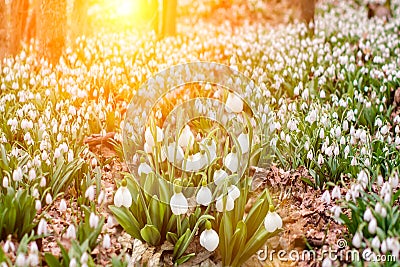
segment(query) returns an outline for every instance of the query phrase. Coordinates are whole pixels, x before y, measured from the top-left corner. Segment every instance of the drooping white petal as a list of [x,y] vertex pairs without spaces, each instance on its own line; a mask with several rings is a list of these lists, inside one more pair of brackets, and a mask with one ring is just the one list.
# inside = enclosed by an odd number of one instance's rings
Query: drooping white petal
[[248,152],[249,150],[249,134],[241,133],[238,137],[238,142],[242,153],[244,154]]
[[145,140],[147,144],[151,147],[152,147],[155,145],[155,141],[157,142],[161,142],[163,139],[164,135],[162,129],[157,126],[156,127],[156,136],[153,136],[152,132],[151,134],[151,129],[148,127],[146,128],[145,133]]
[[130,207],[132,204],[132,197],[128,188],[123,186],[121,187],[122,195],[122,205],[126,207],[126,208],[130,208]]
[[122,185],[116,192],[114,196],[114,205],[117,207],[121,207],[123,203],[123,196]]
[[[234,206],[234,201],[230,195],[228,194],[226,197],[226,202],[225,209],[226,211],[230,211],[233,210]],[[216,208],[218,212],[222,212],[224,211],[223,202],[223,197],[222,195],[218,197],[216,203]]]
[[167,158],[170,163],[174,163],[174,157],[176,160],[176,162],[180,162],[183,160],[184,156],[184,152],[182,148],[183,147],[177,146],[175,142],[172,143],[167,146]]
[[226,101],[226,105],[225,107],[226,111],[230,112],[241,113],[243,110],[243,102],[241,98],[235,94],[233,93],[229,93]]
[[177,215],[185,214],[187,212],[188,208],[188,202],[183,193],[175,193],[171,198],[170,203],[171,209],[174,214]]
[[192,149],[195,139],[194,135],[188,125],[185,125],[185,126],[180,135],[178,141],[178,143],[181,147],[186,148]]
[[204,168],[207,163],[207,160],[206,155],[200,152],[197,153],[192,155],[190,155],[187,159],[187,160],[182,162],[182,168],[187,171],[197,171],[203,168]]
[[237,172],[238,168],[239,161],[237,153],[230,152],[226,157],[225,157],[223,161],[224,161],[224,165],[232,172]]
[[230,197],[234,200],[236,200],[240,195],[240,191],[237,186],[233,185],[232,185],[228,187],[228,193]]
[[282,228],[283,224],[281,217],[275,211],[273,212],[268,212],[264,220],[264,224],[265,228],[268,232],[273,232],[278,229],[281,228]]
[[151,171],[152,173],[152,168],[145,162],[143,163],[141,163],[138,168],[138,174],[140,177],[142,173],[146,175],[150,173]]
[[215,171],[213,177],[214,183],[218,186],[224,183],[225,179],[229,176],[228,175],[223,169],[220,169]]
[[211,203],[212,199],[212,193],[210,189],[206,186],[201,186],[201,187],[198,192],[196,196],[196,202],[201,205],[206,206],[207,206]]
[[210,164],[215,160],[217,156],[216,151],[216,144],[214,140],[206,139],[200,143],[202,149],[206,151],[206,153],[208,161],[207,163]]
[[200,238],[200,244],[209,251],[213,251],[218,247],[219,243],[219,237],[216,231],[212,229],[208,229],[210,230],[205,230],[201,233]]

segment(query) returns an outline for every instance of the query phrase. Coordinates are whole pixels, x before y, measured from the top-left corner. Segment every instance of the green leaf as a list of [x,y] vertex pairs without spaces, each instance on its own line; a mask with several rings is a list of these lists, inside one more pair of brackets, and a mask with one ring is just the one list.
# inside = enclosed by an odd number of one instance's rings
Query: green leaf
[[136,219],[128,209],[124,207],[119,208],[115,206],[109,206],[109,208],[114,215],[119,224],[120,224],[127,233],[136,238],[142,241],[143,241],[140,231],[141,228],[138,221]]
[[194,256],[195,256],[195,253],[190,253],[192,254],[188,254],[181,257],[174,262],[178,265],[182,264],[187,261]]
[[57,267],[61,266],[60,262],[59,261],[55,256],[50,253],[45,253],[45,260],[48,266],[51,267]]
[[153,225],[146,224],[144,228],[140,230],[140,233],[144,241],[154,246],[159,245],[161,238],[160,234],[157,228]]

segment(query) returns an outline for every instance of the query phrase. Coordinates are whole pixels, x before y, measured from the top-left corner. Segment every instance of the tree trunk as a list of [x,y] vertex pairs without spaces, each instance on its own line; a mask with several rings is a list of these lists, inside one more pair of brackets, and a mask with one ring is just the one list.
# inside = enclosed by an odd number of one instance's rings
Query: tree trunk
[[39,45],[39,49],[40,55],[47,59],[53,65],[57,64],[62,53],[65,43],[66,38],[67,20],[66,8],[67,4],[67,0],[38,0],[39,4],[37,12],[37,18],[36,22],[37,30],[37,37]]
[[315,5],[315,0],[300,0],[301,19],[304,22],[308,24],[312,21],[314,21]]
[[88,14],[87,14],[89,6],[89,1],[87,0],[75,0],[73,6],[71,26],[71,33],[70,37],[71,37],[70,41],[74,42],[77,37],[83,35],[87,35],[90,29],[89,28],[90,24],[89,26]]
[[10,25],[9,33],[8,54],[15,55],[19,53],[21,49],[21,43],[24,39],[27,21],[28,20],[29,4],[29,0],[16,0],[12,1],[11,0],[11,4]]
[[168,36],[172,36],[176,34],[176,18],[177,0],[163,0],[163,10],[162,15],[163,13],[162,20],[162,37]]
[[0,0],[0,61],[6,55],[7,47],[7,7],[5,1],[6,0]]

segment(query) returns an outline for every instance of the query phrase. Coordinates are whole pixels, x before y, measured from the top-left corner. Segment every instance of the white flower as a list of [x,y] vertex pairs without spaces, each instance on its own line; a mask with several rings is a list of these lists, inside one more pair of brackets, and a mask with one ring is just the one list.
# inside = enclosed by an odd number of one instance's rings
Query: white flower
[[121,186],[120,186],[115,194],[114,199],[114,204],[116,207],[120,207],[123,206],[129,209],[132,204],[132,198],[131,194],[129,190],[126,186],[126,180],[125,182],[123,181]]
[[13,252],[15,251],[15,247],[14,243],[10,240],[8,239],[5,243],[3,249],[5,253]]
[[376,249],[379,249],[381,244],[380,241],[379,237],[377,236],[375,236],[372,241],[371,244],[372,247]]
[[222,169],[217,168],[214,173],[213,176],[214,183],[218,186],[224,183],[225,180],[228,176],[228,174]]
[[156,141],[157,143],[162,141],[164,137],[164,135],[162,129],[157,126],[156,127],[156,136],[153,136],[153,135],[150,128],[148,127],[146,128],[145,133],[145,140],[149,147],[151,148],[155,145]]
[[233,185],[230,185],[227,190],[228,190],[228,195],[234,200],[236,200],[240,195],[240,191],[237,186]]
[[318,158],[318,164],[321,165],[324,163],[324,159],[321,153],[320,155],[319,153]]
[[174,163],[174,157],[176,160],[176,162],[180,162],[182,161],[184,157],[184,153],[183,149],[174,142],[173,142],[168,145],[166,153],[167,158],[170,163]]
[[332,191],[332,192],[331,196],[332,194],[332,199],[336,199],[334,198],[340,199],[341,197],[341,195],[340,188],[337,186],[336,185]]
[[357,248],[360,248],[363,236],[361,231],[357,231],[353,237],[352,242],[353,246]]
[[143,174],[147,175],[148,174],[151,172],[152,172],[152,168],[144,161],[144,158],[140,158],[142,159],[140,160],[144,162],[141,162],[138,168],[138,175],[141,176]]
[[245,154],[246,153],[249,151],[249,134],[247,133],[241,133],[238,137],[238,141],[240,149],[241,149],[241,153]]
[[36,211],[40,211],[42,206],[41,205],[41,201],[39,200],[35,200],[35,207]]
[[46,197],[45,201],[46,199],[46,204],[48,204],[48,205],[52,203],[53,199],[52,201],[52,197],[50,193],[48,193],[47,192]]
[[89,224],[91,228],[97,228],[99,221],[99,215],[98,217],[95,213],[91,212],[89,219]]
[[331,200],[331,198],[330,194],[328,190],[326,190],[321,197],[321,200],[325,202],[326,204],[330,204]]
[[47,224],[46,220],[42,218],[39,223],[38,225],[37,234],[40,235],[47,235],[48,231],[47,228]]
[[364,170],[361,170],[357,177],[357,181],[360,183],[363,188],[364,189],[365,189],[367,185],[369,180],[368,175]]
[[2,184],[4,188],[7,188],[9,185],[9,181],[7,176],[4,176],[3,179],[3,183]]
[[35,169],[32,168],[32,170],[31,168],[28,174],[29,180],[31,181],[35,179],[36,179],[36,173]]
[[205,167],[207,163],[207,159],[206,155],[204,151],[200,152],[195,153],[197,154],[189,155],[187,159],[182,162],[182,169],[189,172],[190,171],[197,171]]
[[276,213],[278,212],[272,211],[275,209],[271,208],[270,209],[264,220],[264,225],[267,232],[271,232],[271,233],[277,230],[278,229],[282,228],[283,224],[281,217]]
[[67,209],[67,204],[65,200],[66,199],[61,199],[59,207],[59,211],[61,212],[65,212]]
[[104,190],[101,190],[98,197],[98,205],[101,205],[103,202],[105,198],[105,194]]
[[376,232],[377,226],[377,222],[375,218],[372,218],[368,225],[368,230],[370,234],[375,234]]
[[13,171],[13,180],[16,181],[21,181],[23,177],[23,173],[21,167],[19,167]]
[[69,239],[76,239],[76,230],[74,225],[72,224],[71,223],[67,229],[65,237]]
[[111,246],[111,242],[109,234],[105,234],[103,238],[102,248],[103,247],[105,249],[109,249]]
[[23,267],[27,265],[27,261],[25,255],[23,253],[19,253],[17,257],[16,256],[15,265],[19,267]]
[[208,164],[211,164],[216,158],[217,157],[216,152],[216,144],[214,140],[212,139],[204,139],[200,144],[202,149],[203,149],[207,152],[206,154],[208,158]]
[[84,252],[81,257],[80,259],[80,263],[83,265],[86,264],[89,258],[89,256],[87,252]]
[[196,202],[201,205],[206,206],[207,206],[211,203],[212,199],[212,193],[210,189],[206,186],[203,185],[199,190],[196,196]]
[[72,258],[70,262],[69,267],[77,267],[78,265],[77,264],[77,260],[74,258]]
[[234,148],[233,151],[233,152],[228,153],[224,159],[223,160],[224,165],[228,168],[227,169],[234,173],[237,172],[239,163],[239,159],[237,154]]
[[240,113],[243,111],[243,102],[241,98],[235,94],[230,92],[229,92],[227,97],[225,109],[229,112]]
[[195,139],[194,135],[188,125],[185,125],[185,126],[178,138],[178,144],[183,148],[187,148],[192,149]]
[[322,267],[329,267],[333,266],[332,263],[331,259],[328,257],[326,258],[322,261]]
[[185,214],[188,210],[188,202],[185,196],[180,192],[181,193],[176,193],[171,197],[170,204],[172,212],[176,215],[178,215]]
[[311,150],[309,150],[307,154],[307,159],[312,160],[313,158],[313,154]]
[[93,185],[92,185],[88,187],[85,192],[85,198],[87,198],[91,201],[93,201],[95,196],[95,189]]
[[[230,211],[233,210],[234,206],[234,201],[230,195],[228,194],[226,197],[225,209],[226,211]],[[223,195],[222,195],[218,197],[216,203],[216,208],[218,212],[222,212],[224,211],[223,202],[224,202]]]
[[200,236],[200,244],[209,251],[213,251],[218,247],[219,243],[219,237],[216,231],[212,229],[211,228],[211,224],[208,220],[206,223],[206,230],[203,231]]
[[367,208],[365,212],[364,211],[363,219],[368,222],[371,221],[372,217],[372,213],[370,209],[371,208]]

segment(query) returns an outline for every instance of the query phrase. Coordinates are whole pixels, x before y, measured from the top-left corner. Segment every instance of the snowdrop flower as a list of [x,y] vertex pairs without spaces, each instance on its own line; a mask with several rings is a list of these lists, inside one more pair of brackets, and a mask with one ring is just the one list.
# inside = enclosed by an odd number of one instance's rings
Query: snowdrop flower
[[336,199],[334,198],[340,199],[341,197],[341,195],[340,188],[337,186],[336,185],[332,191],[332,199]]
[[104,190],[101,190],[98,197],[98,205],[101,205],[105,199],[105,194]]
[[182,162],[182,169],[189,172],[192,171],[197,171],[205,167],[207,163],[207,157],[205,152],[203,151],[199,152],[198,152],[192,155],[189,155],[187,159]]
[[377,236],[375,236],[372,241],[371,244],[372,247],[376,249],[379,249],[381,244],[380,241],[379,237]]
[[227,188],[228,192],[228,195],[234,200],[236,200],[240,195],[240,191],[237,186],[233,185],[231,185]]
[[178,138],[178,143],[181,147],[187,149],[185,148],[192,149],[193,147],[193,146],[195,139],[194,135],[191,130],[189,126],[190,125],[185,125],[185,126]]
[[199,190],[196,196],[196,202],[200,205],[207,206],[211,203],[212,199],[212,193],[210,189],[206,186],[206,182],[204,181],[203,180],[203,184]]
[[229,176],[228,175],[223,169],[222,170],[218,164],[216,168],[216,169],[213,175],[213,179],[215,184],[218,186],[219,186],[224,183],[225,179]]
[[59,211],[61,212],[65,212],[67,209],[67,204],[65,200],[66,199],[61,199],[59,207]]
[[224,199],[223,195],[220,195],[217,199],[216,204],[216,208],[218,212],[223,212],[224,210],[229,211],[233,210],[234,206],[234,201],[230,194],[228,194],[226,195],[225,204],[225,210],[223,205],[224,203]]
[[85,192],[85,198],[87,198],[91,201],[93,201],[95,196],[95,190],[93,185],[92,185],[88,187]]
[[156,141],[158,143],[162,141],[164,137],[164,135],[162,129],[157,126],[156,127],[156,136],[153,136],[152,132],[151,131],[150,127],[147,127],[145,131],[145,141],[147,145],[151,148],[155,145]]
[[19,253],[17,257],[16,256],[15,265],[19,267],[23,267],[27,265],[27,260],[24,254],[23,253]]
[[276,231],[278,229],[282,228],[283,224],[281,217],[280,217],[275,210],[273,205],[270,205],[268,214],[266,216],[264,220],[264,225],[266,230],[271,233]]
[[307,154],[307,159],[312,160],[313,158],[313,154],[311,150],[309,150]]
[[375,218],[372,218],[368,225],[368,230],[370,234],[375,234],[376,232],[377,226],[377,222]]
[[105,249],[109,249],[111,246],[111,242],[109,234],[105,234],[103,238],[102,248],[103,247]]
[[223,161],[224,164],[227,168],[229,170],[233,173],[237,172],[239,163],[239,160],[235,147],[233,147],[232,150],[233,151],[227,154]]
[[31,181],[35,179],[36,179],[36,173],[35,169],[32,168],[32,170],[31,168],[28,174],[29,180]]
[[152,168],[145,162],[145,158],[143,157],[141,157],[140,162],[141,162],[138,168],[138,175],[141,176],[143,174],[147,175],[148,174],[151,172],[152,172]]
[[132,204],[132,197],[130,192],[128,188],[127,187],[127,183],[125,179],[123,179],[120,186],[115,194],[114,199],[114,204],[116,207],[120,207],[123,206],[129,209]]
[[2,184],[4,188],[7,188],[9,185],[9,181],[7,176],[4,176],[3,179],[3,183]]
[[372,213],[369,207],[368,207],[364,213],[363,218],[364,220],[368,222],[371,221],[372,217]]
[[216,144],[214,140],[212,139],[204,139],[200,144],[202,149],[206,151],[207,152],[208,164],[210,164],[217,158],[216,151]]
[[186,198],[181,191],[181,187],[180,189],[181,184],[178,180],[174,186],[174,190],[175,192],[173,196],[171,197],[170,202],[171,209],[174,214],[177,215],[185,214],[188,210],[188,202]]
[[227,97],[225,109],[229,112],[240,113],[243,111],[243,102],[241,98],[234,93],[229,92]]
[[377,202],[376,206],[375,204],[375,212],[379,214],[384,218],[387,216],[387,212],[385,207],[382,206],[380,202]]
[[42,218],[39,223],[38,225],[37,234],[40,235],[47,235],[48,231],[47,227],[47,223],[46,220]]
[[80,259],[80,263],[83,265],[86,264],[89,258],[89,256],[87,252],[84,252],[81,257]]
[[74,225],[72,224],[71,223],[67,229],[65,237],[68,239],[76,239],[76,230]]
[[331,259],[329,257],[325,258],[322,262],[322,267],[332,267],[333,265]]
[[321,200],[325,202],[326,204],[330,204],[331,200],[330,194],[328,190],[326,190],[321,197]]
[[363,236],[361,231],[357,231],[353,237],[352,242],[353,246],[357,248],[360,248]]
[[91,228],[97,228],[99,221],[99,216],[92,212],[91,213],[89,219],[89,224]]
[[21,181],[23,177],[23,173],[21,167],[18,167],[18,168],[14,170],[12,176],[13,176],[13,180],[16,181]]
[[394,174],[394,175],[389,178],[389,183],[394,190],[395,187],[396,189],[399,183],[399,178],[397,173]]
[[78,266],[77,261],[75,258],[72,258],[70,262],[69,267],[77,267]]
[[39,211],[41,210],[42,206],[41,205],[41,201],[39,200],[35,200],[35,207],[36,211],[40,212]]
[[166,151],[166,155],[168,160],[168,162],[172,163],[176,162],[174,160],[175,158],[177,163],[182,161],[184,157],[184,153],[183,149],[174,142],[173,142],[169,144]]
[[323,154],[319,154],[318,159],[318,164],[321,165],[324,163],[324,159],[322,155]]
[[209,251],[211,252],[215,250],[218,247],[219,243],[219,237],[216,231],[212,229],[211,224],[212,223],[207,220],[205,224],[205,230],[201,233],[200,238],[200,244]]
[[249,151],[249,134],[247,133],[241,133],[238,137],[238,141],[240,149],[241,149],[241,153],[245,154],[246,153]]
[[52,194],[48,193],[46,195],[46,204],[49,205],[51,204],[53,200],[51,195]]
[[15,246],[13,242],[12,242],[10,238],[12,236],[9,236],[3,247],[3,249],[5,253],[14,252],[15,250]]
[[365,189],[367,185],[369,180],[368,175],[364,170],[361,170],[357,177],[357,181],[361,184],[362,188]]

